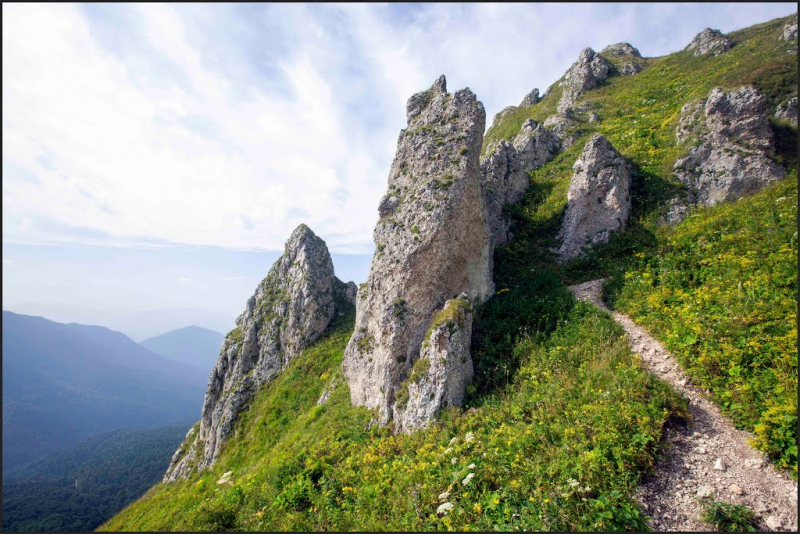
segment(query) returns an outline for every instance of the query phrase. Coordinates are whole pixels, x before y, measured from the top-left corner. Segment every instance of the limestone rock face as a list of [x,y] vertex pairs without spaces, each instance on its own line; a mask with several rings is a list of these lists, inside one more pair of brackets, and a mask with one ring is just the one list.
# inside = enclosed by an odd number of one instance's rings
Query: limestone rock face
[[458,299],[448,300],[440,313],[442,318],[431,325],[430,333],[424,341],[421,349],[419,358],[415,363],[407,380],[401,385],[394,408],[394,420],[398,429],[406,431],[427,426],[441,409],[450,406],[459,406],[463,401],[466,386],[471,380],[474,372],[470,352],[473,313],[464,293]]
[[519,107],[529,107],[538,103],[540,99],[539,94],[539,88],[535,88],[525,96],[521,103]]
[[564,221],[558,236],[563,242],[559,252],[562,262],[580,256],[588,245],[607,241],[612,233],[623,228],[627,225],[631,204],[629,191],[630,185],[630,172],[628,164],[606,138],[596,133],[587,143],[580,157],[573,166],[574,173],[570,183],[567,206]]
[[628,43],[623,42],[611,45],[603,49],[600,53],[604,58],[614,58],[616,63],[612,71],[615,74],[626,76],[635,74],[641,71],[645,65],[644,61],[639,51],[634,47]]
[[780,119],[787,120],[795,126],[798,124],[798,112],[797,108],[798,102],[798,97],[793,97],[783,104],[777,107],[775,113],[775,117]]
[[689,51],[693,51],[694,56],[704,55],[710,53],[714,56],[718,56],[723,53],[727,52],[732,46],[732,42],[718,30],[707,28],[696,35],[690,43],[684,50]]
[[713,89],[707,99],[688,103],[682,110],[676,133],[678,143],[691,143],[688,156],[677,161],[674,166],[675,175],[689,187],[688,201],[693,204],[712,205],[751,194],[768,184],[785,177],[787,173],[769,158],[774,152],[773,136],[766,113],[766,98],[751,87],[743,87],[726,94],[719,88]]
[[325,243],[305,225],[300,225],[286,242],[284,254],[273,266],[247,302],[245,310],[236,321],[238,327],[226,336],[219,358],[210,376],[201,416],[200,426],[193,442],[184,455],[182,446],[174,455],[163,480],[170,481],[186,477],[194,470],[200,471],[213,465],[233,430],[238,416],[258,389],[275,378],[285,366],[305,348],[317,340],[337,313],[345,313],[347,307],[354,303],[356,288],[352,282],[344,284],[335,277],[332,260]]
[[561,144],[562,148],[566,149],[573,145],[577,138],[576,134],[570,133],[570,129],[578,124],[568,116],[554,115],[549,117],[544,121],[543,126],[548,129],[554,134]]
[[580,54],[578,59],[569,69],[560,85],[563,87],[563,92],[557,108],[558,113],[563,114],[576,103],[578,97],[587,90],[595,88],[608,77],[611,64],[604,58],[589,48],[585,48]]
[[539,168],[551,160],[559,150],[561,144],[555,134],[529,118],[523,125],[518,135],[510,141],[501,141],[493,152],[481,161],[481,171],[484,187],[484,195],[487,212],[487,219],[494,246],[503,245],[508,241],[508,231],[507,222],[502,219],[502,209],[505,205],[519,201],[527,190],[529,183],[527,172]]
[[355,329],[343,356],[343,372],[349,384],[352,404],[375,409],[378,424],[387,424],[394,414],[396,395],[417,359],[426,333],[436,313],[447,302],[463,292],[471,303],[482,302],[493,293],[491,240],[488,229],[478,160],[485,126],[485,109],[468,88],[449,95],[443,75],[430,89],[411,97],[407,106],[408,127],[401,132],[389,177],[388,195],[398,198],[393,208],[384,210],[374,232],[376,247],[367,280],[358,297]]
[[798,46],[798,20],[796,15],[790,22],[785,25],[783,29],[782,36],[783,40],[788,41],[792,46],[787,50],[791,54],[797,54]]

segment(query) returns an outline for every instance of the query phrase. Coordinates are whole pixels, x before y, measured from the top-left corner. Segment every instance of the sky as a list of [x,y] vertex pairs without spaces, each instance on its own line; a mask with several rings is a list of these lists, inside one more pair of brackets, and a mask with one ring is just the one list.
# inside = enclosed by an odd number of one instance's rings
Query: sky
[[597,50],[624,40],[649,58],[681,50],[705,26],[728,32],[797,11],[794,3],[616,4],[2,4],[3,19],[3,309],[69,322],[106,325],[139,340],[193,323],[226,333],[298,224],[305,223],[329,245],[339,278],[364,282],[373,251],[372,234],[400,129],[405,126],[405,101],[414,93],[428,88],[441,73],[447,76],[449,92],[469,86],[486,108],[488,125],[501,108],[517,104],[534,86],[543,91],[559,78],[587,45]]

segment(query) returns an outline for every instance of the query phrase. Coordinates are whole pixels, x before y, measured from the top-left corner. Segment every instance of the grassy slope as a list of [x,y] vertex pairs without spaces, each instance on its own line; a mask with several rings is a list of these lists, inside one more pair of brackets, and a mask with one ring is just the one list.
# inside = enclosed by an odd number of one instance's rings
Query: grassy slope
[[[655,458],[662,425],[672,416],[685,416],[685,406],[671,391],[641,370],[619,328],[605,315],[573,301],[564,284],[603,275],[622,276],[640,260],[634,254],[659,250],[654,208],[677,189],[667,171],[677,155],[673,133],[678,111],[687,100],[705,95],[714,86],[732,87],[752,82],[774,102],[783,100],[796,80],[796,70],[772,38],[783,23],[773,22],[733,34],[738,46],[720,58],[693,58],[684,53],[650,60],[647,70],[633,77],[611,79],[607,85],[586,94],[603,120],[597,127],[635,164],[633,225],[588,259],[557,267],[550,251],[564,208],[571,167],[590,132],[547,166],[532,174],[532,185],[522,203],[508,211],[514,223],[515,240],[495,255],[496,296],[478,310],[473,341],[476,377],[468,392],[467,410],[447,410],[431,428],[408,435],[393,436],[388,429],[368,428],[369,412],[350,406],[347,385],[341,379],[341,355],[352,328],[352,317],[292,363],[285,373],[258,395],[237,425],[237,432],[213,470],[173,484],[157,486],[102,527],[108,530],[330,529],[337,530],[535,529],[548,530],[644,528],[632,497],[634,487]],[[529,115],[541,121],[554,110],[559,91],[556,87],[539,105],[513,112],[487,133],[487,139],[513,136]],[[333,375],[340,381],[328,403],[316,408],[316,399]],[[233,470],[233,486],[215,484],[227,470]],[[455,505],[448,515],[435,514],[444,500]],[[469,431],[476,440],[466,443]],[[462,484],[471,471],[475,477]]]
[[[682,155],[673,135],[681,107],[690,100],[706,96],[714,86],[730,90],[750,83],[767,96],[769,112],[797,92],[797,57],[786,53],[788,44],[778,38],[787,19],[781,19],[729,34],[737,46],[717,59],[682,53],[648,60],[648,67],[636,76],[610,79],[603,87],[587,92],[583,98],[602,119],[596,127],[581,123],[582,137],[575,145],[531,176],[544,198],[539,218],[557,227],[565,206],[571,168],[586,138],[595,130],[605,135],[633,165],[633,210],[630,228],[614,236],[608,245],[597,248],[587,259],[575,261],[558,270],[563,280],[573,283],[610,275],[610,302],[634,316],[672,349],[695,380],[712,391],[713,397],[738,426],[757,433],[756,445],[796,476],[797,371],[796,326],[797,285],[796,210],[797,129],[774,121],[779,162],[791,171],[786,181],[761,194],[731,206],[702,210],[674,229],[655,227],[661,204],[682,190],[671,174],[672,163]],[[541,121],[553,111],[557,94],[554,99],[510,114],[486,134],[490,140],[510,136],[529,116]]]

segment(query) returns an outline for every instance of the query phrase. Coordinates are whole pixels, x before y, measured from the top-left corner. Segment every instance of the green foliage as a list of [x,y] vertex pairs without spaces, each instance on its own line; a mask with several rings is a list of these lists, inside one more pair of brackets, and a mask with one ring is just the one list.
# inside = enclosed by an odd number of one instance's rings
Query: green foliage
[[228,334],[229,339],[237,343],[243,343],[243,335],[244,335],[240,326],[238,326],[231,330]]
[[120,430],[95,436],[66,449],[40,459],[5,476],[3,487],[3,530],[18,531],[90,531],[139,497],[151,486],[161,480],[173,453],[188,430],[188,424],[140,431]]
[[357,342],[357,347],[359,352],[364,353],[370,353],[373,347],[374,337],[372,336],[368,336],[361,339]]
[[410,374],[408,379],[410,383],[418,383],[425,374],[429,371],[430,367],[430,360],[427,358],[418,358],[414,363]]
[[[667,387],[646,373],[631,354],[621,330],[606,314],[578,303],[546,342],[523,337],[512,348],[525,363],[507,390],[472,411],[449,409],[429,428],[410,434],[393,435],[388,429],[369,427],[370,412],[350,405],[348,387],[342,380],[324,405],[316,407],[316,399],[332,374],[340,372],[341,355],[348,338],[348,324],[341,327],[292,362],[285,372],[257,395],[250,409],[242,414],[235,435],[212,470],[178,482],[157,486],[101,528],[107,530],[235,530],[516,530],[643,530],[646,524],[632,497],[640,476],[654,462],[663,423],[672,414],[685,414],[685,406]],[[443,492],[455,507],[445,516],[436,513]],[[216,485],[222,473],[233,470],[232,484]]]
[[728,532],[754,532],[758,531],[754,522],[755,517],[754,513],[745,506],[710,500],[703,503],[703,512],[702,519],[707,523],[714,525],[719,531]]
[[616,276],[609,288],[609,296],[615,304],[653,332],[678,358],[686,370],[700,385],[711,390],[714,399],[739,427],[755,432],[757,446],[784,467],[797,470],[797,336],[796,321],[797,287],[797,184],[794,172],[789,178],[752,197],[727,205],[698,210],[677,228],[659,230],[655,249],[637,254],[624,276]]
[[404,319],[407,313],[406,300],[403,298],[398,298],[393,301],[391,305],[393,312],[393,316],[402,320]]
[[459,154],[462,156],[468,154],[469,150],[466,146],[465,146],[460,149]]
[[435,314],[424,337],[423,346],[428,342],[433,331],[440,327],[443,324],[447,323],[451,334],[458,328],[463,327],[466,319],[466,314],[472,312],[472,307],[468,301],[459,299],[452,299],[447,301],[444,307]]

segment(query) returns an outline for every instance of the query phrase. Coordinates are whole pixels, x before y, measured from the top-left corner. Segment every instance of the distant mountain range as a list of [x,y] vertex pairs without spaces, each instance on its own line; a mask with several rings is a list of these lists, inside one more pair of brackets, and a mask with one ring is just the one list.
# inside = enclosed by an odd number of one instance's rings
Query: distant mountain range
[[141,341],[140,344],[153,352],[178,363],[200,369],[208,374],[216,362],[224,337],[218,332],[196,326],[188,326],[170,332]]
[[194,422],[199,417],[210,367],[186,365],[147,349],[121,333],[103,327],[56,323],[47,319],[3,311],[2,357],[3,361],[3,464],[4,474],[25,463],[73,444],[92,435],[120,428],[141,429],[173,424]]

